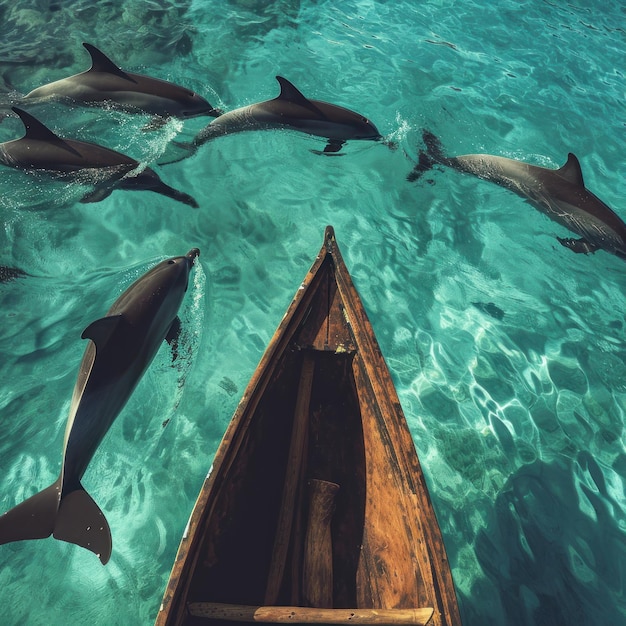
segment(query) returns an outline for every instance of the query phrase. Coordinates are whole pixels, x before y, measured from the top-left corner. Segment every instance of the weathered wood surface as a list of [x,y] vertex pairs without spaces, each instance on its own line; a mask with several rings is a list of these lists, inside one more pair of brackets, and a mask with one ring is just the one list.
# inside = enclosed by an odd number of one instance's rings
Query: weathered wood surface
[[335,483],[323,480],[314,479],[309,481],[309,511],[307,527],[304,544],[304,555],[302,565],[302,601],[305,606],[321,608],[333,608],[333,580],[332,535],[331,523],[335,507],[335,499],[340,486]]
[[253,606],[231,605],[215,603],[191,603],[189,607],[190,615],[207,619],[244,622],[277,623],[330,624],[356,624],[424,626],[428,625],[433,614],[433,608],[399,609],[320,609],[304,607],[269,606]]
[[[320,253],[281,322],[247,388],[213,460],[213,470],[204,482],[179,549],[157,619],[157,626],[206,623],[189,613],[188,606],[211,603],[261,607],[323,605],[315,610],[367,610],[368,614],[390,610],[414,611],[416,607],[433,607],[432,626],[460,626],[460,620],[454,587],[441,534],[412,439],[394,387],[368,319],[329,227]],[[326,522],[305,491],[312,480],[341,485],[334,497],[332,517]],[[311,532],[318,535],[315,540],[307,539]],[[212,618],[215,624],[227,618]]]
[[311,393],[315,362],[309,355],[304,355],[296,405],[284,487],[272,554],[272,558],[265,595],[265,604],[270,605],[275,604],[279,594],[285,568],[293,524],[296,517],[296,507],[298,491],[302,478],[306,439],[308,429]]

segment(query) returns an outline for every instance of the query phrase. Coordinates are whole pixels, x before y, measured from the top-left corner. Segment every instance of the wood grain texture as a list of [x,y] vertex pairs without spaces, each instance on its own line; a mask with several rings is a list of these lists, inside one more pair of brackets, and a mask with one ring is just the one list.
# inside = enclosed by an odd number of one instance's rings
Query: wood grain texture
[[278,623],[331,624],[369,624],[382,625],[391,623],[414,626],[427,626],[433,614],[433,608],[384,610],[366,609],[322,609],[303,607],[226,605],[215,603],[191,603],[189,607],[190,615],[207,619],[245,622]]
[[[202,488],[180,546],[156,622],[157,626],[206,623],[207,618],[192,614],[189,607],[233,605],[246,608],[247,621],[290,621],[318,623],[367,622],[383,614],[387,624],[418,623],[402,621],[432,606],[432,626],[457,626],[461,624],[454,586],[441,534],[410,431],[369,320],[337,246],[333,230],[328,228],[319,254],[278,327],[247,388],[213,460],[213,467]],[[330,506],[308,498],[308,484],[340,484]],[[209,618],[214,625],[233,619],[221,610]],[[294,610],[298,616],[284,617]]]

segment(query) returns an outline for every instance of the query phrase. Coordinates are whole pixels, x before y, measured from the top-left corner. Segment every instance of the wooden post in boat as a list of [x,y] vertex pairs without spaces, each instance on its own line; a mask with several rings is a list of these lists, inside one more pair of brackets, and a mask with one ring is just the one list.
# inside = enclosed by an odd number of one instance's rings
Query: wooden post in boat
[[282,581],[291,537],[298,492],[298,487],[301,481],[303,468],[303,460],[307,439],[311,393],[315,362],[313,355],[305,351],[303,355],[302,369],[298,391],[284,487],[267,582],[265,596],[265,605],[276,604]]
[[336,483],[312,478],[309,482],[309,514],[304,546],[302,585],[303,605],[319,608],[333,608],[333,565],[331,523],[335,507],[335,497],[340,487]]

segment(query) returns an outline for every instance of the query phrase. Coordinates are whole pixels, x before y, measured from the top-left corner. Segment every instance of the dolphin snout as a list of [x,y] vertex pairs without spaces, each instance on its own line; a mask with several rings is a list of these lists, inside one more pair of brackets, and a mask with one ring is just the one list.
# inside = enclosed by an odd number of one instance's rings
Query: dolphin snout
[[193,265],[194,260],[200,255],[200,250],[197,248],[193,248],[185,255],[187,259],[189,259]]
[[218,117],[225,112],[221,109],[217,108],[207,103],[206,106],[200,109],[194,108],[187,110],[182,111],[181,115],[185,118],[193,118],[203,116]]

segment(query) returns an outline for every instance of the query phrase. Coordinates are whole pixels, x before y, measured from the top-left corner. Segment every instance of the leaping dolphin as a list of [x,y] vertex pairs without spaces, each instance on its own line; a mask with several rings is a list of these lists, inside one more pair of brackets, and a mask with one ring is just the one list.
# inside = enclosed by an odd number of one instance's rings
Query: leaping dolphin
[[82,43],[91,56],[91,67],[87,71],[38,87],[23,97],[22,102],[38,100],[60,100],[67,99],[78,104],[101,106],[110,104],[129,112],[143,112],[164,118],[172,117],[187,118],[206,115],[215,117],[221,114],[209,102],[189,89],[163,80],[124,71],[93,45],[86,43]]
[[184,256],[170,258],[156,265],[131,285],[113,304],[106,316],[91,323],[80,336],[91,340],[83,356],[73,394],[66,428],[60,477],[52,485],[0,516],[0,544],[21,540],[45,538],[50,536],[92,550],[105,565],[111,556],[112,542],[110,528],[103,513],[81,484],[81,479],[100,443],[127,401],[164,340],[171,337],[171,332],[178,328],[177,314],[187,288],[190,271],[200,250],[194,248]]
[[43,171],[59,177],[95,186],[94,190],[82,198],[81,202],[92,202],[104,199],[115,189],[136,190],[148,190],[161,194],[195,208],[199,207],[194,198],[165,184],[154,170],[147,168],[135,173],[140,166],[139,162],[123,154],[92,143],[61,138],[30,114],[14,106],[13,111],[18,115],[24,124],[26,133],[22,138],[0,143],[0,164],[28,171]]
[[328,143],[322,151],[327,154],[338,152],[347,140],[381,140],[382,137],[374,124],[360,113],[326,102],[306,98],[291,82],[280,76],[275,76],[280,86],[280,94],[276,98],[236,109],[221,115],[199,132],[190,144],[186,144],[174,142],[176,146],[186,149],[190,156],[201,146],[211,140],[224,135],[245,131],[276,129],[289,129],[328,139]]
[[609,207],[585,187],[580,164],[576,156],[569,152],[567,162],[561,168],[554,170],[533,165],[512,159],[484,154],[472,154],[450,157],[444,154],[440,141],[432,132],[426,130],[422,133],[427,151],[420,151],[418,163],[406,179],[412,182],[438,163],[495,183],[514,192],[550,218],[581,237],[577,239],[556,237],[561,244],[577,253],[590,253],[602,249],[626,260],[626,223]]

